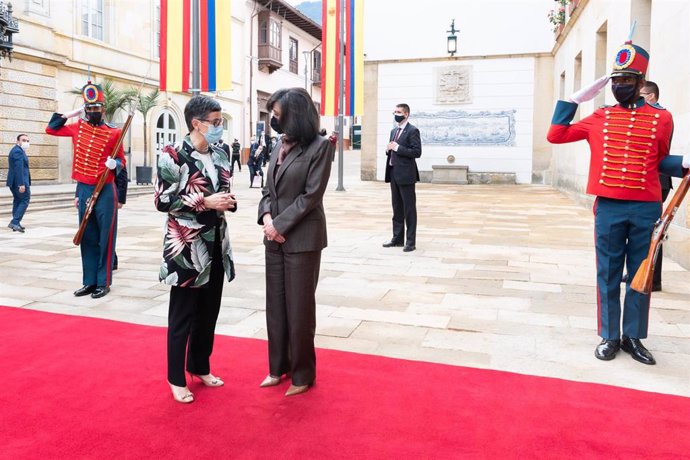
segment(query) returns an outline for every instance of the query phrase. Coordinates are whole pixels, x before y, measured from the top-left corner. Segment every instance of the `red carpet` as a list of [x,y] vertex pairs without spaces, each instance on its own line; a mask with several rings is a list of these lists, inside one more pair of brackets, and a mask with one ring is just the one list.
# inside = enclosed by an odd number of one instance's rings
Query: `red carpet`
[[690,454],[690,399],[599,385],[468,368],[409,361],[318,349],[318,384],[306,394],[286,399],[283,394],[288,384],[268,389],[257,388],[266,371],[266,343],[261,341],[218,336],[213,359],[213,371],[224,378],[227,386],[217,389],[192,385],[197,400],[187,407],[174,402],[165,383],[165,329],[111,321],[0,307],[0,377],[0,459],[116,458],[468,458],[687,458]]

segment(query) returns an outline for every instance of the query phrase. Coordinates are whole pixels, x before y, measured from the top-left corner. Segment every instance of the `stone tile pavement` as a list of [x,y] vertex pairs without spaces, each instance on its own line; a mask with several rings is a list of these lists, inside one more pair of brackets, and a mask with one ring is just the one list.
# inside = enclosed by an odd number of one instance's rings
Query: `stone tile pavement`
[[[404,254],[400,248],[383,249],[380,245],[390,237],[390,196],[387,183],[359,181],[359,152],[345,152],[345,192],[336,192],[337,161],[326,198],[330,246],[324,251],[318,294],[317,343],[319,347],[584,381],[690,396],[690,273],[669,259],[664,260],[664,291],[653,296],[649,339],[644,342],[659,361],[657,366],[643,366],[622,353],[612,362],[597,361],[592,354],[597,343],[592,213],[553,188],[534,186],[465,186],[418,184],[419,225],[417,251]],[[26,234],[0,231],[0,304],[48,311],[165,326],[169,288],[157,283],[164,215],[155,211],[151,195],[130,199],[120,215],[118,249],[120,269],[115,272],[112,293],[102,299],[75,298],[71,292],[82,284],[79,251],[71,241],[78,224],[73,209],[33,212],[30,206],[24,221]],[[263,247],[260,228],[255,224],[259,190],[250,188],[245,167],[233,183],[240,207],[229,219],[238,277],[225,287],[217,333],[265,339]],[[47,186],[50,192],[74,186]],[[40,193],[41,186],[34,186],[32,194]]]

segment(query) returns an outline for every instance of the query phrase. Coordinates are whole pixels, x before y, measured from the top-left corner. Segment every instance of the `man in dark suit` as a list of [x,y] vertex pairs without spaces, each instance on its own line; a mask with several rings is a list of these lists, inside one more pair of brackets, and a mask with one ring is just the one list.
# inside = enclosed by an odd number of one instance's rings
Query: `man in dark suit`
[[15,232],[24,232],[25,228],[21,225],[21,221],[29,204],[30,198],[30,187],[31,181],[28,157],[26,153],[30,144],[28,135],[24,134],[18,135],[16,144],[11,150],[8,157],[8,172],[6,185],[10,188],[13,196],[12,219],[8,226]]
[[[236,162],[241,173],[241,160],[240,156],[241,146],[237,138],[235,138],[232,144],[232,160],[231,169],[234,174],[234,168]],[[226,152],[229,156],[229,152],[227,149]]]
[[395,106],[394,117],[398,126],[391,131],[390,138],[386,151],[387,158],[386,163],[385,182],[390,183],[392,197],[393,219],[393,238],[388,242],[383,244],[383,247],[403,247],[403,252],[410,252],[416,250],[416,234],[417,220],[415,183],[419,181],[419,174],[415,158],[420,158],[422,151],[420,133],[418,129],[408,122],[410,111],[408,104],[399,104]]

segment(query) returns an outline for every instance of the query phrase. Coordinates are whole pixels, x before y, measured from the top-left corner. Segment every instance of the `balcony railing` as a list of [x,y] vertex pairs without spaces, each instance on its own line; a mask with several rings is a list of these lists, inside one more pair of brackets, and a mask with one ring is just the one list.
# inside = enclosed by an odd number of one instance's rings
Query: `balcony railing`
[[321,84],[321,76],[320,69],[316,68],[315,67],[312,71],[312,84],[318,86],[322,85]]
[[282,59],[281,61],[282,48],[267,44],[258,44],[258,63],[260,68],[267,68],[270,73],[282,67]]

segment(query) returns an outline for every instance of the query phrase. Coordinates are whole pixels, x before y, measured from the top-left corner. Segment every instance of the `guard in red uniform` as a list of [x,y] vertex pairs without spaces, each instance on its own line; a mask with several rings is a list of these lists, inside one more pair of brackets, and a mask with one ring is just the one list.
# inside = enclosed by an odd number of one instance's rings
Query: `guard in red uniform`
[[[567,101],[558,101],[547,138],[550,143],[564,143],[587,140],[591,154],[587,193],[597,197],[594,205],[597,276],[598,333],[603,340],[596,348],[595,355],[598,359],[611,360],[621,348],[636,360],[645,364],[656,364],[653,356],[639,340],[647,337],[650,297],[631,290],[629,280],[626,284],[624,307],[621,313],[620,284],[625,263],[629,274],[634,274],[647,254],[652,230],[662,211],[659,171],[677,177],[683,177],[683,156],[668,156],[674,124],[670,113],[661,108],[648,105],[640,94],[650,55],[645,50],[629,41],[620,48],[616,56],[611,77],[606,76],[577,92]],[[607,83],[610,77],[617,106],[598,108],[594,113],[578,122],[571,124],[579,103],[592,99]]]
[[[73,162],[72,177],[77,183],[75,203],[79,211],[79,223],[82,220],[87,204],[102,174],[108,170],[106,182],[96,202],[84,232],[80,247],[81,251],[83,275],[83,287],[74,292],[75,296],[89,295],[94,298],[104,297],[110,290],[113,261],[113,251],[117,227],[117,194],[114,180],[118,169],[125,167],[125,159],[122,147],[118,150],[115,160],[110,157],[119,137],[121,130],[104,122],[104,95],[101,87],[89,81],[82,89],[84,106],[66,114],[54,113],[46,129],[46,133],[55,136],[71,137],[73,141]],[[67,119],[81,114],[83,110],[84,118],[80,117],[77,122],[66,125]]]

